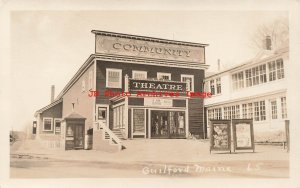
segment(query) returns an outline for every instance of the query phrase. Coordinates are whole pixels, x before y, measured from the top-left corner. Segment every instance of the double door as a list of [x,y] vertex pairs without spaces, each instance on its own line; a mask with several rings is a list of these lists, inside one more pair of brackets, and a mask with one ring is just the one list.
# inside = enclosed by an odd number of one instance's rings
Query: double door
[[84,128],[85,130],[84,125],[80,124],[69,124],[68,126],[67,124],[66,137],[66,148],[67,150],[74,149],[83,149],[84,147]]
[[185,138],[186,134],[185,116],[185,112],[183,111],[170,111],[152,110],[151,113],[151,138]]

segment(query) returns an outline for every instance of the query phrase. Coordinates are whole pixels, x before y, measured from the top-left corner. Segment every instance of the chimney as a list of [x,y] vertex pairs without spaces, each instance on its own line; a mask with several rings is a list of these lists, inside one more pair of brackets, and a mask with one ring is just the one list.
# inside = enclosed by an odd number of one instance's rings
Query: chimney
[[220,63],[220,59],[216,60],[218,61],[218,71],[219,73],[221,68],[220,65],[221,67]]
[[51,85],[51,104],[54,100],[55,94],[55,86],[53,85]]
[[271,50],[272,49],[272,45],[271,38],[270,36],[266,36],[264,43],[264,46],[265,50]]

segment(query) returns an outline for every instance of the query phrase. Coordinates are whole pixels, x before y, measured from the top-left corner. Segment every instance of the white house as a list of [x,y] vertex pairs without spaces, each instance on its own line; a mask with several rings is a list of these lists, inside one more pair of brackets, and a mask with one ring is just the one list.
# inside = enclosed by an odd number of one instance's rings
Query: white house
[[287,92],[287,70],[289,62],[289,48],[285,47],[277,50],[265,50],[259,54],[253,59],[245,63],[233,67],[226,70],[220,71],[211,75],[207,75],[204,82],[205,82],[206,91],[210,91],[212,93],[212,97],[204,100],[206,116],[206,121],[207,129],[209,129],[209,119],[236,119],[253,118],[255,139],[256,142],[279,142],[285,140],[285,121],[288,117],[287,106],[287,100],[286,96]]

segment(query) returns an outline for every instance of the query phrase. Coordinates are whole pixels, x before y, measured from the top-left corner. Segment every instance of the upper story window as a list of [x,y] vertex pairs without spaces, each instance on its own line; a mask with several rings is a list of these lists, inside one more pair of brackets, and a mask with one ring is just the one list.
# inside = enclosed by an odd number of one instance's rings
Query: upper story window
[[43,117],[43,131],[53,131],[53,120],[54,119],[45,117],[44,119]]
[[266,64],[262,64],[264,65],[260,65],[259,68],[260,79],[260,83],[265,83],[267,81],[266,72]]
[[147,71],[139,71],[133,70],[132,73],[132,78],[137,79],[147,79]]
[[267,82],[266,65],[267,64],[262,64],[264,65],[261,65],[245,70],[246,86],[247,87],[253,86],[255,85],[259,85],[259,84]]
[[171,73],[169,73],[157,72],[157,79],[160,80],[171,80]]
[[269,73],[269,81],[273,81],[277,79],[281,79],[284,78],[284,70],[283,59],[277,59],[276,61],[272,61],[268,63]]
[[122,88],[122,70],[120,69],[106,69],[106,87],[111,88]]
[[243,72],[240,72],[233,74],[232,77],[233,90],[236,90],[244,87],[244,79]]
[[275,61],[270,62],[268,63],[269,73],[269,81],[277,80],[276,79],[276,66]]
[[210,80],[210,93],[213,95],[215,95],[215,80]]
[[190,82],[190,91],[194,91],[194,75],[188,75],[182,74],[181,77],[181,81],[183,82],[187,82],[188,79]]
[[258,66],[253,68],[252,69],[252,79],[253,85],[258,85],[259,83],[259,75],[260,77],[259,72],[259,67]]
[[246,83],[246,87],[248,87],[252,86],[252,76],[251,69],[249,69],[245,71]]
[[219,94],[221,93],[221,78],[220,77],[216,79],[216,90],[217,88],[216,93]]
[[277,78],[280,79],[284,78],[284,71],[283,60],[282,59],[278,59],[276,60],[277,74]]

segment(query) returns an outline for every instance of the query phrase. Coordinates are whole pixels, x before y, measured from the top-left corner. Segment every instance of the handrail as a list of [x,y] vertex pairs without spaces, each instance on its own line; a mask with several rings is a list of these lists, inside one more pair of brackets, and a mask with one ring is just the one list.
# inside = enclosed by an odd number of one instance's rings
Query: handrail
[[102,128],[104,131],[103,138],[105,138],[105,133],[109,134],[109,138],[110,136],[109,140],[111,141],[114,140],[116,143],[117,144],[121,145],[122,141],[106,126],[104,124],[104,126],[99,123],[100,122],[96,122],[94,123],[100,125],[96,127],[98,128],[96,129]]

